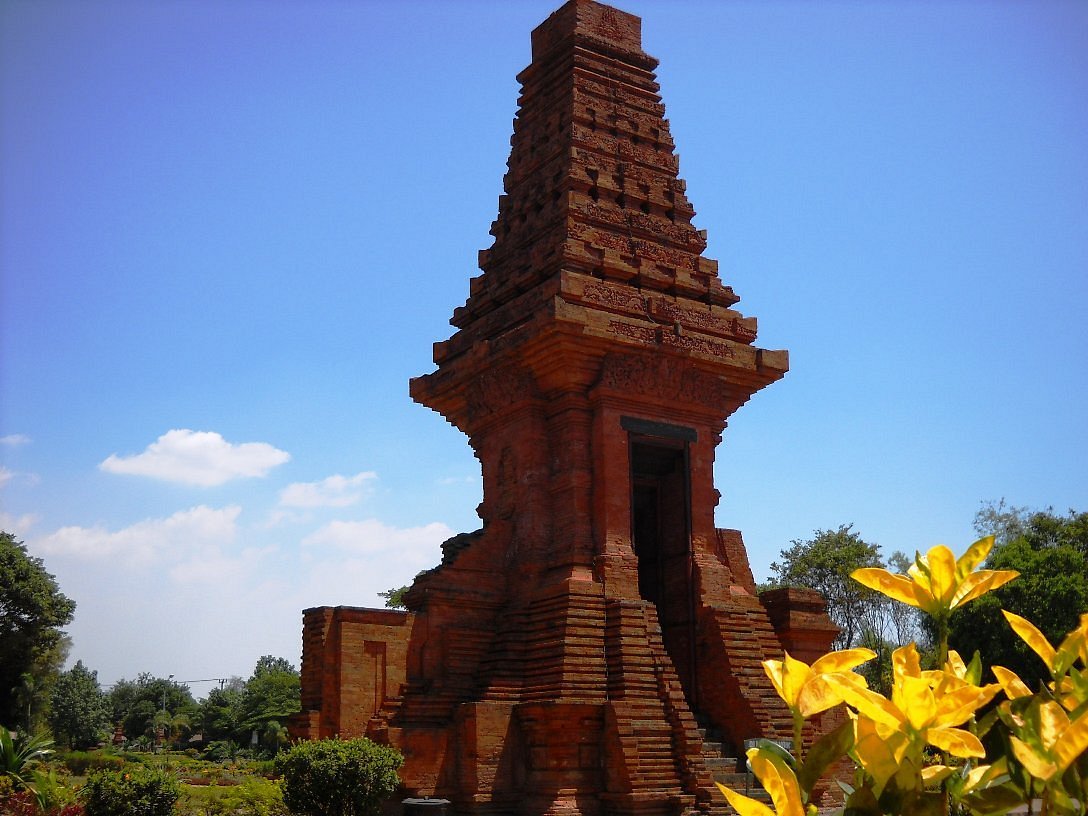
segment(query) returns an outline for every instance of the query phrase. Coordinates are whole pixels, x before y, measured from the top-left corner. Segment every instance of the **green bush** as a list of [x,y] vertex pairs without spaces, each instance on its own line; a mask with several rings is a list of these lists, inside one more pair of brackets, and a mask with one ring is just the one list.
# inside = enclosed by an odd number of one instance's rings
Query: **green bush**
[[399,783],[397,772],[404,758],[394,749],[363,739],[304,741],[279,754],[275,761],[276,772],[282,776],[283,799],[289,810],[301,816],[376,816],[383,801],[395,791]]
[[110,770],[114,771],[122,769],[125,765],[125,759],[120,756],[101,752],[72,751],[63,756],[63,763],[70,773],[77,776],[86,776],[90,771],[103,770]]
[[267,778],[271,778],[276,775],[275,764],[274,760],[257,760],[252,763],[250,770],[255,774]]
[[86,816],[170,816],[181,793],[181,785],[172,774],[141,766],[131,766],[121,771],[93,771],[84,786],[81,795],[84,802]]
[[288,811],[284,803],[279,784],[258,778],[248,778],[239,785],[218,790],[217,795],[209,797],[205,803],[203,813],[209,816],[287,816]]

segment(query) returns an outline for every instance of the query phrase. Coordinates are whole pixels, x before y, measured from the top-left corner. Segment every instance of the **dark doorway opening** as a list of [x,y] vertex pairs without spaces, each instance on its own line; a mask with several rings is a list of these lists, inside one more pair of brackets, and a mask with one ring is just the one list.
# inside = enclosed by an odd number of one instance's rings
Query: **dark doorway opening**
[[689,467],[687,446],[683,441],[631,438],[632,528],[633,544],[638,563],[638,585],[640,597],[656,606],[666,650],[676,669],[690,705],[695,708],[694,634],[690,517]]

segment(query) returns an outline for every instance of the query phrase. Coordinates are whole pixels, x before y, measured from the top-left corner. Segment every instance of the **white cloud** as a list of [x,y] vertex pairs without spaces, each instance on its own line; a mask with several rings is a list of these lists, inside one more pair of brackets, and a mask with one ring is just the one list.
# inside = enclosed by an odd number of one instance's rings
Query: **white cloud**
[[372,519],[364,521],[333,521],[303,539],[303,565],[299,572],[304,580],[293,587],[293,596],[299,609],[319,605],[383,606],[378,593],[410,582],[419,571],[433,567],[441,561],[441,543],[454,533],[446,524],[436,522],[417,527],[399,529]]
[[30,529],[38,520],[38,516],[31,514],[26,514],[19,516],[15,516],[0,510],[0,530],[10,533],[16,536],[25,536]]
[[348,477],[337,474],[317,482],[295,483],[289,485],[280,492],[279,502],[282,506],[307,508],[322,507],[345,507],[358,503],[370,491],[371,485],[377,478],[377,474],[371,471],[367,471]]
[[72,556],[85,560],[105,559],[114,564],[144,566],[161,557],[192,553],[203,548],[211,548],[214,553],[223,545],[233,541],[237,533],[237,518],[242,509],[237,505],[215,510],[204,505],[175,513],[165,519],[148,519],[117,531],[109,531],[101,527],[64,527],[33,542],[33,550],[49,555]]
[[223,552],[219,546],[211,545],[188,560],[178,564],[170,569],[170,577],[179,584],[198,585],[205,589],[230,582],[233,587],[243,586],[248,583],[247,578],[260,574],[262,567],[260,562],[264,557],[277,551],[276,547],[257,548],[253,547],[246,548],[237,556],[232,557]]
[[391,527],[375,519],[361,521],[332,521],[304,538],[301,543],[305,547],[317,547],[336,550],[351,555],[368,555],[393,551],[396,555],[414,559],[418,555],[436,553],[441,542],[454,534],[444,523],[434,522],[420,527],[404,528]]
[[41,479],[36,473],[14,471],[0,465],[0,489],[10,484],[20,484],[32,487],[40,483]]
[[142,453],[122,458],[113,453],[99,465],[100,469],[109,473],[138,475],[168,481],[205,487],[218,486],[232,479],[264,476],[273,468],[290,460],[289,454],[266,443],[258,442],[235,444],[228,442],[218,433],[193,431],[188,429],[176,429],[163,434]]
[[22,434],[11,434],[0,437],[0,445],[14,447],[28,444],[32,441],[29,436]]

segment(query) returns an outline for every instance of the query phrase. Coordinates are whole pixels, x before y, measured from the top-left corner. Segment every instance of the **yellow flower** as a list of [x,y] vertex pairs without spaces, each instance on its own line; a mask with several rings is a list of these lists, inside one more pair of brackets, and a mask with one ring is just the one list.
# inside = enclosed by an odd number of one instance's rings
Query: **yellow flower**
[[1046,701],[1038,706],[1038,711],[1030,713],[1019,730],[1019,736],[1009,736],[1012,752],[1031,775],[1045,782],[1058,779],[1078,756],[1088,749],[1088,711],[1083,712],[1076,720],[1071,720],[1061,705],[1054,701]]
[[1057,677],[1065,674],[1078,658],[1088,666],[1088,613],[1081,616],[1080,625],[1066,636],[1061,645],[1056,650],[1037,627],[1025,618],[1002,609],[1003,614],[1010,625],[1026,644],[1041,657],[1053,677]]
[[991,669],[1002,688],[1007,698],[1011,700],[1017,699],[1023,697],[1030,697],[1032,693],[1030,689],[1019,677],[1016,673],[1003,667],[995,664]]
[[806,718],[826,710],[842,702],[842,697],[834,688],[826,683],[826,677],[831,674],[842,674],[844,681],[864,685],[864,679],[850,670],[875,657],[876,653],[863,647],[847,650],[832,652],[817,659],[811,666],[784,653],[784,661],[768,660],[763,662],[764,669],[779,695],[796,715]]
[[988,536],[975,542],[958,560],[945,545],[936,545],[924,555],[919,554],[905,576],[891,573],[881,568],[864,568],[853,571],[852,577],[864,586],[920,609],[935,617],[944,617],[952,610],[1017,577],[1020,573],[1009,570],[975,570],[983,562],[993,545],[993,536]]
[[716,782],[719,789],[740,816],[791,816],[806,816],[806,810],[800,786],[793,770],[778,756],[758,748],[752,748],[747,751],[748,762],[753,772],[769,795],[774,806],[774,810],[756,800],[731,790]]
[[[929,744],[961,758],[984,757],[983,747],[976,736],[967,731],[956,727],[970,719],[977,710],[991,700],[1001,688],[998,684],[979,687],[961,681],[947,665],[941,672],[921,672],[919,654],[913,644],[895,650],[893,654],[893,687],[891,700],[870,690],[842,680],[839,675],[827,675],[826,681],[837,688],[844,701],[858,711],[856,743],[859,747],[864,742],[889,741],[892,754],[898,763],[906,749],[899,744],[902,737],[910,742]],[[866,720],[873,721],[871,729]],[[859,759],[863,750],[858,747]]]
[[[1068,634],[1056,650],[1039,629],[1027,619],[1002,609],[1003,614],[1013,629],[1021,638],[1045,663],[1054,681],[1050,688],[1068,710],[1073,711],[1088,700],[1088,671],[1079,671],[1072,665],[1078,661],[1088,667],[1088,613],[1081,615],[1079,626]],[[1030,691],[1013,672],[995,665],[993,671],[1010,699],[1030,695]]]

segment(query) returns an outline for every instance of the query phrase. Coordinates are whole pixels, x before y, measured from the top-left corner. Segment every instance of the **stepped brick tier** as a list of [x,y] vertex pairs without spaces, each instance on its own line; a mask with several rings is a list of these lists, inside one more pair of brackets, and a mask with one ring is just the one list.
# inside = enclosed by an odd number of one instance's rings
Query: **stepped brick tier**
[[732,309],[739,298],[722,283],[695,227],[653,71],[658,62],[643,52],[639,18],[588,0],[570,0],[534,31],[498,216],[467,301],[451,318],[456,334],[435,346],[436,371],[411,381],[411,395],[466,434],[483,468],[482,529],[445,542],[441,565],[417,578],[405,597],[408,612],[325,606],[304,611],[301,712],[291,725],[295,737],[368,736],[403,751],[406,795],[448,798],[457,814],[671,814],[726,811],[713,779],[744,785],[742,744],[753,737],[791,738],[791,719],[762,670],[761,661],[789,652],[808,662],[827,650],[835,631],[817,594],[789,589],[758,596],[739,531],[715,528],[714,455],[728,418],[758,390],[784,376],[789,355],[755,347],[756,321]]

